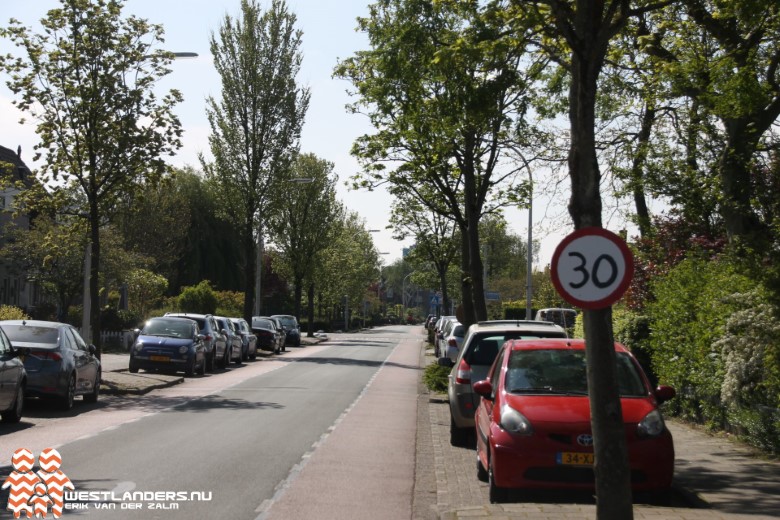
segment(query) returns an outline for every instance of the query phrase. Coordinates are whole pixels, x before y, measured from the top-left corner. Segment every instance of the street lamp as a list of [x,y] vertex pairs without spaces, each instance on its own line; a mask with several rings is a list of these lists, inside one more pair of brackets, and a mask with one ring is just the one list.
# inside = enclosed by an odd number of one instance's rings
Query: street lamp
[[408,306],[407,303],[407,295],[405,287],[406,287],[406,281],[411,275],[415,273],[415,271],[412,271],[403,278],[402,285],[402,301],[404,309],[405,311]]

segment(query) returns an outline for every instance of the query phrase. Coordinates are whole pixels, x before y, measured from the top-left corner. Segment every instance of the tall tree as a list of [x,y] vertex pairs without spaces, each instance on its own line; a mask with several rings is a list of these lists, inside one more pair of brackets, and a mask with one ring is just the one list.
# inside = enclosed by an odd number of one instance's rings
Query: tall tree
[[9,38],[26,52],[26,57],[0,56],[0,69],[11,73],[8,87],[22,98],[14,102],[21,111],[30,113],[39,120],[37,131],[41,142],[34,148],[45,157],[39,178],[46,183],[75,183],[84,193],[84,206],[78,210],[88,217],[91,246],[89,291],[91,336],[100,354],[99,279],[101,264],[100,227],[111,219],[118,196],[155,182],[169,169],[163,157],[174,153],[180,146],[181,127],[172,109],[181,99],[180,93],[173,89],[161,99],[152,91],[156,82],[171,71],[167,68],[173,55],[154,48],[164,41],[162,27],[133,16],[122,17],[122,0],[61,0],[62,7],[50,10],[41,22],[44,32],[38,35],[14,20],[0,35]]
[[[568,105],[570,136],[568,165],[571,188],[569,211],[576,229],[602,226],[601,174],[596,150],[596,103],[600,75],[613,40],[626,26],[631,18],[656,9],[671,2],[616,0],[537,0],[529,2],[509,0],[509,4],[524,21],[517,32],[524,35],[530,21],[544,37],[536,41],[545,54],[565,68],[569,78]],[[622,413],[616,375],[616,359],[612,330],[611,307],[583,311],[587,347],[586,351],[588,367],[587,373],[594,442],[598,518],[632,518],[631,484]]]
[[295,29],[296,16],[288,10],[284,0],[273,0],[270,9],[263,12],[255,0],[241,0],[241,19],[233,19],[227,14],[219,30],[219,36],[211,35],[211,52],[222,83],[222,98],[218,101],[210,96],[207,101],[207,113],[211,129],[209,141],[214,160],[210,163],[200,157],[207,175],[219,182],[224,198],[224,211],[239,230],[243,254],[245,293],[243,317],[249,321],[254,308],[257,264],[256,245],[263,237],[262,209],[269,205],[276,193],[283,193],[281,186],[289,176],[290,164],[299,147],[300,134],[309,101],[309,90],[295,84],[302,59],[300,49],[302,33]]
[[[297,157],[292,167],[293,176],[290,182],[297,180],[304,181],[299,184],[291,185],[285,190],[286,196],[280,203],[281,207],[272,212],[268,222],[272,241],[280,253],[286,272],[290,273],[294,289],[294,315],[300,320],[303,283],[307,280],[309,328],[313,327],[314,315],[315,268],[320,259],[320,253],[327,248],[333,235],[336,221],[341,217],[342,208],[336,199],[335,188],[337,178],[333,172],[333,164],[310,154],[302,154]],[[313,336],[313,330],[307,331]]]
[[[380,0],[370,6],[370,16],[359,20],[359,28],[367,33],[372,48],[342,62],[336,69],[336,75],[349,80],[355,85],[359,99],[351,108],[356,112],[365,108],[377,132],[358,138],[352,151],[362,162],[365,170],[356,177],[356,185],[366,187],[389,183],[391,191],[413,194],[427,208],[453,219],[461,230],[463,263],[462,294],[465,325],[486,318],[478,221],[492,207],[523,197],[522,183],[517,175],[521,168],[504,159],[533,133],[524,123],[526,82],[518,71],[524,54],[521,46],[496,44],[496,35],[502,30],[481,21],[478,2],[431,2],[424,0]],[[537,64],[530,63],[527,71],[533,76]]]

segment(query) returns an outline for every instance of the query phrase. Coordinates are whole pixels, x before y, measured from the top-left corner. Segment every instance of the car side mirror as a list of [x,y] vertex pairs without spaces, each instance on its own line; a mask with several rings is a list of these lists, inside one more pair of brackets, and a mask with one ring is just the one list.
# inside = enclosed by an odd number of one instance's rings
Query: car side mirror
[[473,388],[476,393],[484,398],[492,400],[493,390],[491,382],[488,380],[483,380],[477,382],[473,384]]
[[655,396],[659,403],[663,403],[672,399],[676,396],[676,392],[674,388],[670,386],[663,385],[656,388],[654,392]]
[[88,344],[88,351],[91,355],[95,355],[97,351],[97,350],[94,344],[90,344],[89,346]]
[[437,361],[438,366],[449,368],[451,368],[454,366],[454,362],[448,357],[439,357]]

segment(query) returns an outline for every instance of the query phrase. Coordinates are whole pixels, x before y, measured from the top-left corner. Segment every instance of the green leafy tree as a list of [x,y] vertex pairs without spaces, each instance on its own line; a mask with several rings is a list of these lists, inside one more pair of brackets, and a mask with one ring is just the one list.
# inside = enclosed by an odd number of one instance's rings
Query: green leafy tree
[[50,10],[42,21],[43,33],[37,35],[14,19],[0,34],[21,47],[26,56],[16,58],[9,55],[0,57],[0,69],[12,75],[7,86],[21,98],[13,102],[23,112],[29,113],[39,121],[37,131],[40,141],[36,146],[44,161],[39,177],[45,182],[73,183],[83,193],[83,206],[77,210],[88,216],[91,260],[90,265],[91,337],[100,349],[99,291],[101,260],[100,227],[111,218],[118,198],[155,182],[168,170],[164,158],[180,147],[181,125],[172,110],[182,97],[175,89],[159,99],[153,92],[154,84],[167,73],[172,54],[154,48],[163,41],[163,28],[133,16],[122,17],[123,2],[116,0],[61,0],[62,7]]
[[[337,178],[333,172],[333,164],[310,154],[302,154],[297,156],[292,168],[293,179],[303,179],[309,181],[290,186],[280,208],[272,212],[269,221],[269,228],[273,242],[281,254],[285,271],[290,274],[294,290],[294,315],[300,319],[302,296],[304,281],[308,281],[308,322],[311,329],[314,319],[314,299],[316,280],[314,273],[322,251],[326,249],[332,238],[336,221],[342,217],[343,209],[336,199],[335,193]],[[315,331],[309,330],[310,335]]]
[[168,286],[168,282],[165,277],[144,269],[131,269],[125,278],[128,291],[129,308],[134,311],[143,318],[147,317],[150,310],[155,308],[160,302]]
[[[535,133],[524,121],[528,80],[521,74],[519,65],[524,56],[524,46],[516,41],[509,44],[497,38],[503,28],[484,23],[477,2],[430,2],[422,0],[382,0],[371,4],[369,17],[359,19],[359,29],[367,33],[371,47],[340,63],[334,74],[352,82],[359,98],[350,109],[356,112],[366,110],[376,132],[360,137],[353,146],[353,154],[361,161],[364,171],[355,176],[355,185],[369,188],[386,183],[392,195],[411,194],[430,210],[452,219],[459,227],[462,240],[461,253],[464,274],[461,281],[465,323],[487,318],[478,223],[483,214],[502,204],[525,199],[525,182],[517,179],[524,163],[505,161],[515,151],[520,150]],[[538,63],[528,63],[528,76],[534,76]]]
[[218,304],[218,299],[209,281],[205,280],[194,286],[185,287],[182,291],[178,298],[178,305],[182,312],[209,314],[215,314]]
[[262,240],[263,229],[262,222],[263,212],[278,194],[285,193],[282,187],[289,176],[290,165],[299,146],[300,132],[309,101],[309,90],[295,84],[302,59],[300,51],[301,32],[295,29],[296,16],[288,10],[284,0],[273,0],[270,9],[263,12],[255,0],[241,0],[241,19],[225,16],[217,36],[212,34],[210,42],[215,66],[222,83],[222,98],[218,101],[210,97],[207,102],[207,113],[211,129],[210,146],[214,159],[210,164],[201,158],[205,172],[219,185],[223,198],[223,211],[239,232],[244,270],[245,297],[243,317],[249,321],[254,310],[257,265],[256,244]]

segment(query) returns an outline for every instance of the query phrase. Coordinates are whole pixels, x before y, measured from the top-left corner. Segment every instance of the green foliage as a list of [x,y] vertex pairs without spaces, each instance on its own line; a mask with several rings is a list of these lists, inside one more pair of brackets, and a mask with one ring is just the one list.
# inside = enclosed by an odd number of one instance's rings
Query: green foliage
[[129,308],[139,315],[145,318],[150,309],[159,304],[160,300],[168,286],[168,282],[165,277],[143,269],[133,269],[127,275],[126,280],[128,291],[128,300]]
[[697,258],[686,258],[651,287],[657,300],[647,307],[653,324],[650,342],[653,370],[661,383],[677,387],[678,396],[671,404],[673,409],[686,417],[722,427],[725,423],[725,412],[721,400],[721,390],[725,369],[722,353],[715,343],[726,331],[727,317],[741,309],[729,298],[732,294],[749,291],[754,288],[754,282],[736,272],[732,265],[722,260],[709,261]]
[[628,348],[635,356],[653,384],[657,384],[657,378],[652,370],[651,349],[649,344],[650,332],[650,321],[648,316],[639,314],[623,307],[615,307],[612,312],[613,324],[613,331],[614,339]]
[[243,317],[244,299],[244,293],[236,291],[217,291],[214,293],[217,300],[217,307],[216,314],[229,317]]
[[30,319],[30,317],[23,312],[20,308],[8,305],[0,305],[0,320],[13,320]]
[[447,393],[448,376],[452,369],[446,367],[440,366],[434,362],[425,367],[423,375],[423,382],[430,391],[438,393]]
[[209,314],[213,314],[217,311],[218,299],[209,281],[204,280],[197,285],[184,288],[178,298],[178,307],[183,312]]

